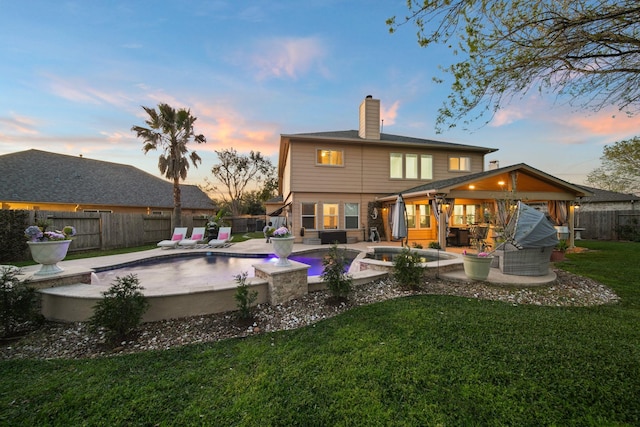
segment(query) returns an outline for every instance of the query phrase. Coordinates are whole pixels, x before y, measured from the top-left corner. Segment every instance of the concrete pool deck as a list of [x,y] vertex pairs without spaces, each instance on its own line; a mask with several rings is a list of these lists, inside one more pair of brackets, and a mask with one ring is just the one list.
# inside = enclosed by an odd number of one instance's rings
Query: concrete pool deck
[[[111,284],[91,284],[91,273],[106,268],[150,259],[188,254],[206,253],[242,256],[266,256],[273,254],[272,245],[261,239],[252,239],[222,248],[164,249],[160,248],[139,252],[58,262],[64,271],[53,276],[32,276],[41,266],[29,266],[21,269],[21,278],[29,279],[42,295],[42,311],[47,319],[62,321],[85,321],[92,315],[92,308]],[[237,283],[233,281],[224,281],[219,283],[204,285],[178,286],[174,283],[140,283],[144,288],[144,294],[150,299],[151,305],[143,320],[152,321],[235,310],[236,304],[234,296]],[[550,270],[546,276],[525,276],[505,275],[496,268],[492,268],[487,281],[497,285],[528,287],[549,285],[556,281],[556,275]],[[440,261],[436,275],[442,279],[469,282],[463,271],[461,260]],[[374,247],[401,247],[398,242],[359,242],[338,247],[364,252]],[[259,293],[257,303],[268,302],[268,286],[266,281],[251,276],[246,282]],[[354,284],[365,283],[386,276],[388,272],[377,270],[365,270],[354,273]],[[293,254],[329,249],[329,245],[314,245],[295,243]],[[308,278],[309,291],[320,289],[324,286],[319,278],[313,276]],[[464,248],[448,248],[446,253],[459,255]]]

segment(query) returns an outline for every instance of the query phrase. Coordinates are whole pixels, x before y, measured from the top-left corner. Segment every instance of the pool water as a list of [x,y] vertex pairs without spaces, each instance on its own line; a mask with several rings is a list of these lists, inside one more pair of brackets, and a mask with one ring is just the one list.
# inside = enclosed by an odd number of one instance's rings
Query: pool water
[[[255,277],[255,272],[253,265],[263,263],[275,263],[279,260],[275,256],[267,257],[238,257],[215,254],[203,254],[203,256],[175,257],[161,259],[149,260],[129,266],[96,272],[97,283],[106,284],[114,282],[117,277],[122,277],[129,274],[136,274],[142,286],[153,283],[174,283],[178,285],[211,285],[222,282],[234,281],[237,275],[247,271],[248,277]],[[309,265],[308,276],[314,276],[321,275],[323,271],[322,259],[325,253],[315,252],[310,254],[292,255],[289,259]],[[347,271],[352,258],[349,258],[345,271]]]

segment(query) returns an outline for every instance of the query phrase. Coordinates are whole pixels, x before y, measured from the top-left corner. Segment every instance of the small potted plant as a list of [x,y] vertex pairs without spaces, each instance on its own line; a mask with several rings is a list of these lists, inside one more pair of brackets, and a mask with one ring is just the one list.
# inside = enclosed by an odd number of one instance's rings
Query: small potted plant
[[471,279],[476,280],[486,280],[488,277],[493,257],[489,252],[467,253],[466,250],[462,252],[463,258],[463,265],[466,276]]
[[551,254],[551,258],[550,259],[552,262],[563,261],[565,260],[565,253],[568,248],[568,244],[566,240],[562,238],[558,243],[553,250]]
[[293,247],[294,237],[286,226],[282,226],[273,231],[271,237],[271,241],[273,245],[274,252],[279,259],[276,265],[281,266],[289,266],[291,264],[287,257],[291,254]]
[[41,269],[34,275],[47,275],[59,273],[64,270],[56,264],[65,258],[72,237],[76,235],[76,229],[72,226],[65,226],[62,230],[46,231],[49,223],[39,223],[39,225],[33,225],[28,227],[25,231],[25,235],[28,239],[27,243],[29,246],[33,260],[41,264]]

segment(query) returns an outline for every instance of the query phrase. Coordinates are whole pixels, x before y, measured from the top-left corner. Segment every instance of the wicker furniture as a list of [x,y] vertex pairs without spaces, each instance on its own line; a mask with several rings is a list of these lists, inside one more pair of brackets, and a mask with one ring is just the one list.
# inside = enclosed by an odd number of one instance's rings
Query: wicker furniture
[[519,249],[510,244],[503,244],[498,247],[494,254],[499,258],[498,265],[503,274],[526,276],[540,276],[548,274],[551,254],[553,247]]

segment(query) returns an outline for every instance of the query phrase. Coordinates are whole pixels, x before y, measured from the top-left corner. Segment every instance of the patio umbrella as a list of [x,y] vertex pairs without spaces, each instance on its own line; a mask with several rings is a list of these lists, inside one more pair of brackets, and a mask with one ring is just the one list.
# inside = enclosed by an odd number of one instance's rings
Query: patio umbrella
[[407,231],[406,212],[404,200],[400,193],[397,198],[396,202],[393,208],[392,223],[392,236],[394,240],[402,240],[407,237]]

